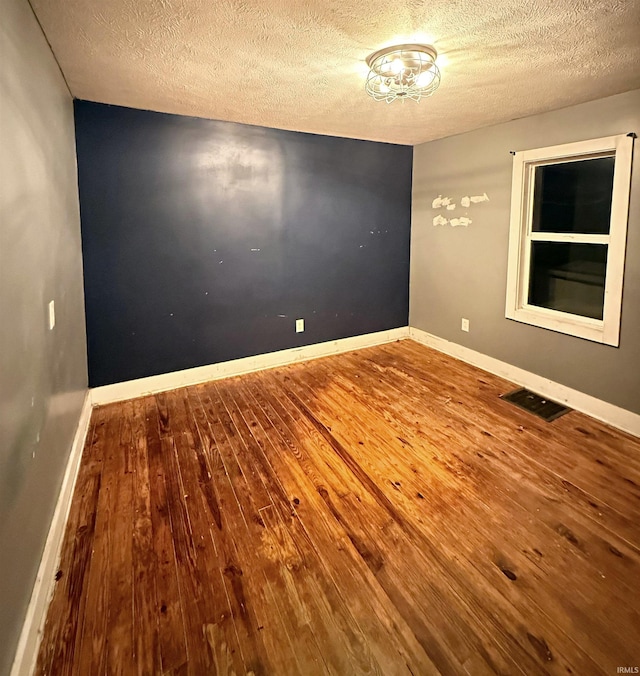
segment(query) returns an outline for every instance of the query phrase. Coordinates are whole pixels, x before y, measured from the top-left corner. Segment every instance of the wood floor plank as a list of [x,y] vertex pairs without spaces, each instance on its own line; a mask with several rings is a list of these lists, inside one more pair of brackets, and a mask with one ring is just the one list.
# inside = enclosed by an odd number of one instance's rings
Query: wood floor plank
[[[555,522],[552,515],[554,503],[559,503],[559,498],[550,502],[543,519],[553,535],[561,540],[554,545],[567,555],[566,570],[552,558],[557,549],[543,547],[548,556],[543,560],[539,551],[537,553],[537,564],[544,568],[544,561],[548,564],[548,580],[558,581],[558,594],[562,597],[564,576],[562,572],[591,581],[587,586],[581,584],[581,590],[591,603],[605,609],[610,602],[615,606],[624,626],[638,626],[638,593],[637,586],[628,587],[624,580],[631,570],[637,568],[637,553],[626,548],[617,539],[616,544],[624,549],[624,554],[611,544],[613,534],[602,530],[596,541],[590,531],[596,525],[592,520],[583,518],[580,525],[575,524],[576,532],[580,534],[580,539],[564,524],[568,521],[566,513],[562,515],[562,523],[555,514]],[[526,515],[518,515],[517,507],[529,508],[534,519],[533,523],[537,522],[543,509],[539,505],[534,510],[523,497],[523,491],[519,488],[517,498],[517,502],[511,499],[512,508],[508,511],[514,518],[515,525],[526,520]],[[493,506],[499,506],[499,499],[488,490],[482,496]],[[465,477],[473,476],[473,467],[466,463],[465,468]],[[580,558],[591,563],[591,570],[585,569]],[[607,567],[610,571],[610,575],[606,576],[602,573],[601,566]],[[568,500],[564,511],[571,511],[572,505]],[[627,578],[631,581],[637,577],[637,570]],[[611,653],[610,638],[604,650]],[[484,457],[478,461],[484,463],[488,460]],[[496,481],[492,481],[488,486],[492,488]],[[513,527],[508,532],[512,535]],[[619,584],[621,575],[623,583]],[[528,530],[534,530],[528,525]],[[590,530],[580,530],[585,527]],[[624,649],[619,652],[624,655]]]
[[134,656],[133,664],[139,676],[150,676],[162,671],[159,636],[159,609],[156,590],[157,568],[157,559],[154,547],[151,501],[146,416],[146,403],[144,399],[138,399],[133,402],[132,440],[133,502],[133,541],[132,545],[133,591]]
[[[539,465],[535,466],[520,456],[514,456],[509,447],[482,430],[472,427],[464,430],[457,425],[458,442],[456,451],[451,454],[456,472],[469,480],[480,482],[490,490],[483,490],[481,498],[490,504],[497,498],[494,489],[500,491],[509,508],[520,506],[545,523],[555,536],[569,538],[579,556],[593,560],[596,566],[600,555],[617,557],[611,561],[618,572],[627,574],[630,581],[640,576],[640,552],[621,538],[602,519],[602,513],[585,513],[585,501],[566,500],[568,489],[566,483]],[[428,431],[417,429],[412,432],[410,415],[421,415],[423,407],[415,408],[411,400],[400,403],[398,398],[378,391],[375,397],[369,397],[370,404],[386,421],[390,429],[404,422],[405,437],[416,436],[421,456],[428,454],[428,445],[437,442],[441,444],[451,444],[451,426],[431,422]],[[421,457],[415,457],[414,444],[403,438],[404,449],[420,464]],[[341,377],[338,381],[358,398],[365,392],[351,389],[350,381]],[[556,504],[565,500],[562,523],[558,522]],[[387,388],[392,384],[387,376],[384,383]],[[517,480],[517,491],[513,489],[513,480]],[[637,592],[635,585],[626,592]],[[404,380],[404,392],[408,386]],[[431,455],[435,458],[435,450]]]
[[197,478],[193,471],[194,439],[185,428],[185,411],[180,393],[168,392],[156,396],[164,429],[169,430],[162,440],[165,464],[171,470],[165,474],[170,479],[167,486],[169,509],[175,546],[180,593],[186,632],[188,663],[187,673],[241,673],[243,669],[235,626],[225,591],[211,576],[211,560],[215,553],[209,532],[209,519],[201,499]]
[[144,407],[144,426],[147,445],[147,453],[149,484],[149,503],[152,533],[152,544],[155,561],[154,579],[155,585],[156,615],[158,626],[159,656],[162,673],[176,672],[188,663],[184,622],[179,586],[175,548],[168,503],[162,448],[159,427],[159,415],[154,397],[148,397],[142,400]]
[[80,634],[86,601],[86,592],[95,526],[98,497],[100,490],[104,420],[99,409],[91,419],[65,533],[65,541],[70,544],[63,549],[56,577],[56,583],[45,627],[45,638],[41,646],[35,673],[39,675],[54,673],[71,674],[78,656]]
[[[545,465],[560,474],[570,474],[581,488],[597,499],[636,520],[640,520],[640,484],[628,475],[637,461],[629,451],[633,442],[627,437],[611,434],[604,424],[599,427],[606,433],[607,443],[595,447],[583,434],[578,438],[574,436],[573,442],[581,449],[581,454],[565,454],[569,422],[564,415],[563,432],[502,400],[492,398],[488,401],[480,392],[472,396],[462,389],[449,385],[450,398],[463,417],[473,420],[474,415],[480,414],[492,429],[492,433],[510,445],[525,449],[531,460]],[[419,359],[410,361],[404,360],[399,370],[405,377],[422,379],[423,383],[433,380],[434,372],[423,367]],[[458,362],[448,364],[448,373],[460,368],[462,374],[471,375],[471,367]],[[622,454],[622,458],[627,458],[624,467],[614,466],[612,457],[617,454]],[[437,391],[442,395],[444,376],[437,379],[441,384]],[[531,445],[537,446],[537,452],[534,457],[530,452]],[[478,410],[477,401],[489,404]],[[541,435],[545,439],[543,444],[536,443]],[[449,376],[449,383],[456,383],[455,379]],[[601,455],[608,459],[603,463]],[[569,413],[582,419],[579,414]]]
[[[431,551],[429,559],[430,565],[422,570],[417,561],[413,561],[408,546],[401,557],[407,568],[401,570],[400,577],[406,577],[414,571],[420,571],[425,578],[430,580],[430,590],[437,589],[439,594],[430,602],[438,604],[440,614],[448,619],[447,626],[457,627],[461,635],[469,635],[463,629],[468,622],[474,622],[482,627],[481,632],[488,631],[480,645],[485,651],[488,664],[495,668],[500,662],[500,654],[496,651],[488,628],[495,624],[483,604],[468,594],[462,600],[454,591],[460,586],[452,581],[447,585],[440,582],[452,577],[459,562],[439,556],[435,551]],[[386,515],[391,517],[392,524],[381,524],[379,528],[385,528],[388,536],[395,530],[394,544],[397,550],[398,541],[406,540],[408,536],[423,549],[431,549],[431,540],[420,536],[412,526],[410,513],[401,514],[392,498],[392,493],[398,491],[397,473],[376,476],[376,470],[352,456],[346,459],[355,479],[352,490],[357,491],[360,483],[364,490],[360,494],[361,498],[368,496],[374,499],[362,507],[369,522],[373,521],[376,507],[382,511],[381,519]],[[533,660],[536,656],[530,652],[523,626],[518,628],[525,636],[522,644],[525,649],[520,657],[526,663],[527,655]],[[348,453],[334,436],[332,442],[343,460]],[[479,655],[479,645],[467,647],[468,651]],[[501,594],[495,594],[494,601],[499,607],[502,602]],[[452,650],[459,655],[464,649],[459,644]],[[301,400],[296,397],[297,406],[303,411],[305,407]],[[290,378],[288,396],[294,396],[290,390],[294,378]],[[356,439],[350,448],[362,448]],[[388,566],[393,562],[393,556],[385,558]],[[434,563],[438,571],[434,578],[428,578],[434,572]],[[518,668],[512,663],[507,670],[513,671]],[[333,469],[339,471],[340,461]],[[475,574],[474,570],[467,570],[467,574]],[[510,627],[510,633],[515,633],[515,627]],[[500,626],[494,626],[493,631],[499,630]],[[379,455],[375,464],[381,463]],[[503,612],[510,610],[502,607]]]
[[548,424],[498,399],[511,383],[408,340],[101,407],[93,413],[65,535],[59,573],[38,658],[37,674],[254,674],[551,674],[609,674],[640,659],[640,440],[574,412]]
[[[270,536],[265,520],[267,513],[273,509],[273,504],[253,465],[247,457],[246,449],[224,403],[213,385],[210,391],[202,391],[197,395],[202,404],[202,409],[224,466],[237,507],[236,532],[243,527],[247,537],[240,540],[240,564],[235,571],[238,585],[242,576],[245,585],[254,585],[254,595],[256,620],[246,622],[247,632],[252,633],[259,629],[260,638],[273,644],[277,635],[290,646],[289,654],[295,658],[282,662],[280,656],[274,668],[291,673],[318,673],[324,664],[313,635],[309,635],[306,627],[298,627],[295,623],[295,598],[293,606],[289,598],[284,568],[279,559],[279,552],[272,549]],[[292,650],[296,630],[307,637],[299,651]],[[236,510],[229,510],[229,514],[232,518]],[[253,546],[243,546],[252,542]]]
[[[573,411],[567,416],[557,419],[551,427],[546,422],[519,409],[510,406],[506,409],[515,415],[504,417],[503,422],[512,419],[516,421],[524,420],[531,429],[562,442],[569,436],[570,441],[591,453],[602,454],[608,458],[620,460],[622,467],[634,471],[640,470],[640,459],[635,454],[629,455],[629,450],[637,446],[637,438],[623,431],[604,424],[577,411]],[[383,346],[378,356],[380,365],[385,363],[382,354],[403,359],[405,365],[411,365],[425,373],[423,366],[441,382],[445,382],[448,374],[454,375],[447,381],[452,384],[458,376],[466,380],[467,386],[459,391],[464,392],[473,381],[477,384],[477,394],[482,395],[490,392],[492,397],[502,395],[505,390],[514,387],[513,383],[456,359],[432,350],[425,349],[413,341],[402,341],[394,352],[388,350],[388,346]],[[479,414],[490,412],[489,409],[478,409]]]
[[[264,432],[268,433],[270,444],[263,447],[269,453],[268,457],[288,491],[293,497],[294,511],[305,534],[325,569],[339,588],[343,598],[350,600],[349,609],[353,616],[355,625],[368,637],[372,651],[385,673],[396,673],[403,662],[410,673],[437,673],[437,669],[421,647],[399,612],[393,607],[384,591],[377,583],[367,563],[340,524],[334,520],[322,496],[322,486],[317,485],[317,479],[308,480],[314,476],[314,470],[307,460],[304,452],[305,440],[297,435],[288,424],[287,417],[282,418],[269,401],[267,390],[248,387],[244,392],[250,392],[256,404],[252,409]],[[367,589],[366,594],[348,595],[347,589]],[[393,637],[387,635],[390,627],[394,628]]]
[[271,498],[274,508],[263,511],[262,515],[268,526],[264,532],[272,536],[270,545],[273,549],[284,553],[281,569],[286,578],[289,595],[293,596],[292,610],[297,616],[297,629],[294,640],[294,649],[298,652],[300,643],[306,642],[304,629],[310,631],[316,644],[320,646],[325,670],[335,673],[381,673],[379,665],[375,659],[362,632],[358,628],[331,579],[323,575],[318,576],[315,571],[322,565],[297,516],[296,507],[300,500],[297,496],[290,497],[277,475],[265,452],[265,448],[274,442],[261,435],[262,429],[238,389],[231,383],[224,389],[219,383],[216,387],[236,423],[236,428],[243,437],[249,453],[244,456],[248,462],[253,461],[257,472]]
[[[246,580],[235,543],[228,535],[235,528],[227,521],[228,511],[223,515],[221,509],[221,490],[228,481],[226,475],[216,482],[206,454],[212,450],[211,437],[202,436],[188,402],[188,392],[168,393],[175,429],[189,430],[178,435],[178,456],[194,539],[203,567],[203,575],[207,581],[206,602],[210,617],[206,625],[206,634],[216,673],[250,673],[261,674],[265,669],[266,655],[255,619],[252,623],[252,610],[247,601],[245,590]],[[243,650],[242,644],[250,646],[248,650]],[[233,499],[229,505],[235,508]],[[248,660],[243,657],[246,651]]]
[[106,673],[119,676],[131,673],[134,662],[133,582],[132,578],[133,566],[133,481],[134,477],[133,406],[132,402],[124,402],[118,452],[111,457],[118,466],[115,479],[109,488],[107,509],[110,515],[111,524],[109,528],[108,551],[109,566],[106,577],[103,583],[109,587],[109,604],[107,610]]
[[[623,537],[635,547],[638,536],[637,521],[627,514],[628,510],[621,512],[609,506],[605,500],[596,500],[593,495],[580,487],[580,472],[573,472],[570,465],[562,473],[552,463],[541,463],[532,449],[539,449],[542,444],[550,444],[556,457],[572,458],[566,451],[568,444],[548,440],[549,427],[539,427],[548,424],[540,421],[510,405],[507,410],[518,417],[516,429],[514,437],[510,430],[507,439],[503,435],[503,430],[512,428],[515,423],[512,419],[492,410],[497,405],[504,408],[505,402],[498,402],[498,394],[511,386],[501,381],[487,393],[484,384],[475,394],[482,406],[476,405],[472,420],[465,411],[459,411],[447,389],[449,385],[436,378],[433,383],[426,379],[426,373],[416,380],[412,375],[409,367],[404,363],[405,371],[396,375],[387,367],[381,365],[385,363],[385,355],[381,355],[375,364],[369,359],[368,365],[375,369],[391,390],[404,395],[407,390],[422,393],[421,402],[422,410],[417,419],[422,415],[429,414],[430,430],[444,427],[444,434],[460,439],[460,435],[475,436],[474,445],[481,445],[478,439],[480,434],[495,442],[501,442],[509,451],[509,462],[520,460],[540,475],[552,476],[580,502],[586,513],[605,525],[611,521],[610,529]],[[524,437],[527,424],[537,426],[536,431],[540,436],[537,440]],[[483,382],[490,375],[476,370],[466,375]],[[596,471],[605,476],[607,471],[602,464]],[[600,450],[603,456],[607,456],[607,447],[603,446]],[[583,448],[577,443],[568,447]],[[455,400],[463,404],[460,397]]]
[[123,468],[120,441],[120,436],[124,421],[120,405],[103,407],[98,414],[104,416],[102,475],[97,505],[94,538],[86,592],[86,611],[81,630],[78,659],[74,666],[74,673],[90,673],[103,674],[107,673],[107,642],[111,636],[108,619],[111,606],[111,585],[107,583],[111,576],[111,543],[113,536],[111,529],[114,524],[114,518],[111,498],[119,479]]
[[[449,541],[453,551],[462,554],[459,563],[465,560],[481,573],[489,585],[497,577],[499,582],[501,569],[518,570],[520,576],[515,594],[513,584],[507,583],[507,588],[500,589],[500,595],[509,598],[509,602],[525,610],[535,603],[541,594],[547,593],[547,607],[556,606],[555,617],[563,624],[567,618],[574,626],[577,622],[585,633],[593,637],[592,651],[597,647],[599,636],[595,629],[597,625],[589,613],[581,612],[572,599],[562,597],[563,584],[545,590],[545,580],[556,581],[553,576],[538,575],[530,561],[522,556],[520,548],[525,539],[518,539],[518,534],[510,532],[512,542],[505,541],[505,534],[501,533],[499,545],[470,537],[455,538],[455,529],[448,526],[457,516],[451,513],[438,522],[437,535],[441,539],[440,548],[446,543],[445,534],[450,529]],[[572,562],[575,573],[579,578],[589,582],[589,586],[580,591],[603,608],[616,608],[624,625],[638,628],[638,613],[631,606],[625,609],[623,596],[611,597],[610,590],[604,590],[602,575],[597,571],[581,571],[575,558]],[[416,481],[415,475],[403,462],[403,466],[388,466],[389,474],[397,477],[397,481],[385,480],[381,474],[375,483],[388,487],[387,492],[395,488],[401,494]],[[563,636],[557,622],[547,622],[543,635],[554,636],[556,663],[565,652],[578,652]],[[463,513],[465,523],[476,529],[493,520],[493,513],[489,508],[482,514],[482,501],[475,500],[474,510]],[[349,419],[343,423],[346,435],[362,426],[361,420],[353,417],[358,405],[351,400]],[[385,459],[393,456],[392,447],[399,442],[391,435],[391,439],[377,439],[378,447]],[[409,519],[416,504],[429,505],[429,492],[423,491],[427,498],[419,501],[414,498],[406,505],[399,499],[399,508],[406,508],[405,517]],[[624,644],[617,636],[606,639],[606,645],[610,647],[613,639],[617,655],[625,655]],[[469,492],[469,485],[456,480],[455,474],[451,474],[457,494],[463,495]],[[517,505],[513,503],[507,507],[514,523],[518,524],[518,516],[524,520],[528,515],[517,514]],[[528,645],[526,637],[537,634],[522,621],[520,626],[524,645]],[[577,672],[592,668],[593,664],[583,655],[583,662],[572,665]],[[341,420],[334,417],[332,435],[340,435]],[[355,437],[346,440],[357,451],[359,447]],[[344,402],[337,398],[335,406],[345,411]],[[499,617],[506,618],[508,609],[503,607]],[[439,492],[446,492],[450,487],[444,482]],[[430,514],[441,517],[441,509],[435,509]],[[323,402],[330,396],[325,389],[323,393]],[[413,496],[420,485],[414,485],[411,491]],[[508,633],[516,633],[516,626],[509,628]],[[427,528],[426,533],[431,537],[436,534]],[[470,577],[475,570],[467,570],[466,576]],[[493,588],[485,586],[484,590],[487,594]],[[378,457],[375,469],[382,465]],[[568,544],[558,536],[559,544]],[[494,602],[498,606],[501,600],[495,597]],[[459,503],[456,510],[461,513],[462,507]],[[526,612],[522,612],[522,619],[526,618]],[[367,448],[360,447],[365,454]],[[406,431],[405,436],[413,438]],[[521,594],[528,597],[521,600]],[[447,575],[444,570],[439,575]]]

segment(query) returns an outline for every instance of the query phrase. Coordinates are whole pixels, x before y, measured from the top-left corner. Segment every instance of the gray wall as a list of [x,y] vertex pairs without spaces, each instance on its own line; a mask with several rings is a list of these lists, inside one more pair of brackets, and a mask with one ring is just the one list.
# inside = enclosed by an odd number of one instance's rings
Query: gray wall
[[[86,358],[79,215],[72,101],[54,59],[26,0],[0,0],[0,431],[0,674],[8,674],[38,566],[86,390]],[[47,304],[53,298],[56,304],[56,325],[53,331],[47,329]]]
[[[467,133],[414,147],[414,156],[410,299],[410,325],[553,380],[640,414],[640,172],[638,146],[636,142],[630,209],[620,347],[615,348],[505,319],[505,303],[512,158],[508,151],[523,150],[629,132],[640,133],[640,90]],[[433,226],[433,217],[443,211],[432,209],[432,200],[440,194],[454,198],[458,205],[455,211],[445,213],[449,217],[467,214],[474,221],[467,227]],[[460,197],[488,193],[491,201],[460,209]],[[462,316],[470,319],[470,333],[463,333],[460,328]]]

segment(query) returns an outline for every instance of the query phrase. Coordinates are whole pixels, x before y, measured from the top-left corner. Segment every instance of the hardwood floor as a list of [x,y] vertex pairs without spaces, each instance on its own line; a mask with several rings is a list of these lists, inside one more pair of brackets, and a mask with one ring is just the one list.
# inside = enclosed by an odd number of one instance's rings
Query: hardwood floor
[[379,347],[101,407],[94,411],[66,534],[60,569],[38,660],[38,674],[417,674],[616,674],[617,667],[640,666],[640,441],[573,411],[550,425],[497,398],[513,387],[505,381],[408,340]]

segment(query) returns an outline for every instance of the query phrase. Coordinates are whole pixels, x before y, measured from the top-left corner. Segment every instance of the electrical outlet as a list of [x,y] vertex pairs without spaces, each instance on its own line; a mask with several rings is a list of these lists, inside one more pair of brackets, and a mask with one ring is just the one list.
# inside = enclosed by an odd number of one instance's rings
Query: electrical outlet
[[469,332],[470,328],[469,323],[469,319],[465,318],[462,318],[461,323],[461,330],[465,332]]
[[48,307],[48,316],[49,330],[52,330],[55,326],[55,305],[54,300],[50,300]]
[[305,328],[304,327],[304,319],[296,319],[296,322],[295,327],[296,333],[299,333],[304,332]]

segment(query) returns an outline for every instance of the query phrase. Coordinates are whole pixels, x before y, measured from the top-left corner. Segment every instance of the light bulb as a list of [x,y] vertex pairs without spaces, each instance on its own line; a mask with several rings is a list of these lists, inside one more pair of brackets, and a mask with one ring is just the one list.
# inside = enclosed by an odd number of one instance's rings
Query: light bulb
[[391,67],[390,65],[391,71],[396,74],[397,74],[401,73],[404,69],[404,64],[401,59],[397,58],[391,62]]
[[421,73],[416,79],[416,85],[419,87],[426,87],[430,85],[435,78],[435,74],[432,70],[428,70]]

